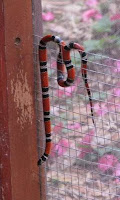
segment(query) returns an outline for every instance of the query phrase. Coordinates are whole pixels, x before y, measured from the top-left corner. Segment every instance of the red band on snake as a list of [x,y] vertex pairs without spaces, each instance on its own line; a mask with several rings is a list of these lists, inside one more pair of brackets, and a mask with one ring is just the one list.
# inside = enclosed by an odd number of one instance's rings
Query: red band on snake
[[[75,71],[74,67],[71,62],[70,57],[70,51],[66,51],[64,48],[65,44],[66,45],[59,37],[50,35],[47,35],[41,39],[39,46],[39,60],[40,64],[41,80],[42,91],[43,105],[44,122],[46,139],[46,144],[45,151],[41,158],[38,161],[38,165],[40,165],[46,161],[47,160],[51,150],[51,128],[50,113],[50,109],[49,90],[49,84],[47,68],[47,53],[46,44],[51,41],[57,43],[59,47],[59,52],[57,60],[57,79],[58,83],[61,87],[65,87],[72,86],[70,85],[74,82],[75,76]],[[65,67],[66,65],[67,75],[67,80],[64,80],[64,75]]]
[[[89,98],[91,109],[91,114],[93,118],[93,110],[91,94],[87,80],[87,63],[86,54],[83,47],[76,43],[71,43],[67,46],[64,41],[62,41],[59,37],[50,35],[47,35],[40,40],[39,49],[39,57],[40,67],[41,81],[42,91],[43,107],[44,121],[46,140],[46,144],[44,153],[40,159],[38,161],[38,165],[40,165],[46,161],[47,160],[51,150],[51,128],[50,113],[50,109],[49,90],[49,84],[47,68],[47,46],[46,48],[47,43],[52,41],[53,42],[57,43],[59,47],[59,53],[57,59],[57,81],[60,87],[67,87],[72,85],[75,79],[75,69],[71,62],[70,51],[72,49],[77,49],[79,52],[81,56],[82,60],[82,64],[81,69],[83,78],[85,82],[85,84]],[[65,67],[66,67],[67,73],[67,78],[65,81],[64,78]],[[93,119],[93,123],[94,123],[94,119],[92,118]]]

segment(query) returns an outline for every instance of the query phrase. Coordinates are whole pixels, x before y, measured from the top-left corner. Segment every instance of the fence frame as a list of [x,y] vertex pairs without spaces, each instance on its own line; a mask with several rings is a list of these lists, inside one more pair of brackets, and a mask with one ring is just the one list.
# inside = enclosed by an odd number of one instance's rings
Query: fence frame
[[38,155],[37,148],[36,118],[35,111],[34,88],[34,79],[33,56],[33,40],[32,17],[32,6],[30,1],[26,1],[22,0],[18,1],[10,0],[1,0],[0,3],[0,155],[0,199],[11,200],[19,200],[24,199],[28,200],[33,200],[35,199],[40,200],[39,174],[39,170],[37,166]]
[[[43,31],[42,16],[42,0],[32,0],[32,7],[33,13],[32,11],[33,17],[33,37],[34,51],[33,55],[34,63],[34,75],[35,93],[35,101],[36,113],[37,131],[37,140],[38,152],[39,158],[42,156],[44,147],[45,145],[45,134],[43,118],[43,109],[42,98],[41,83],[40,72],[40,68],[38,58],[38,48],[40,39],[43,35]],[[47,198],[47,190],[46,171],[46,162],[45,164],[40,166],[39,169],[39,173],[40,191],[40,199],[42,200],[46,200]]]

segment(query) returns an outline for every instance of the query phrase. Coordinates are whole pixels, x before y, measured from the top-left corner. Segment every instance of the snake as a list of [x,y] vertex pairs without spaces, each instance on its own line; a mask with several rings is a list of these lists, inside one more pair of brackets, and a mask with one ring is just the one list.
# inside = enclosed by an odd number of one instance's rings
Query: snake
[[[75,78],[75,68],[73,64],[72,64],[70,52],[72,49],[76,50],[80,53],[81,59],[81,70],[83,79],[85,83],[85,87],[86,87],[89,98],[90,105],[91,109],[91,113],[93,122],[94,124],[93,111],[93,107],[92,102],[91,93],[87,79],[87,55],[83,46],[82,46],[77,43],[71,42],[67,45],[66,44],[60,37],[52,35],[47,35],[43,37],[42,37],[39,43],[39,48],[38,52],[39,56],[40,74],[41,78],[42,98],[43,104],[43,112],[44,124],[46,141],[44,153],[43,154],[40,158],[37,163],[38,166],[41,165],[46,162],[50,154],[52,146],[51,131],[50,107],[49,88],[49,81],[47,65],[48,56],[47,53],[47,43],[52,42],[56,43],[58,46],[59,52],[57,56],[57,81],[58,85],[65,88],[70,86],[74,84]],[[65,68],[67,72],[67,76],[65,81],[65,79]]]

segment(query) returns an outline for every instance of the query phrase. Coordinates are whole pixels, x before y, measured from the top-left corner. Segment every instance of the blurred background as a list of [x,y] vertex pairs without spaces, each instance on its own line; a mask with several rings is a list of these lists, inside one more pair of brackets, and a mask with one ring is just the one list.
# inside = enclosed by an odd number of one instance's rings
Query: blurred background
[[98,53],[100,52],[104,55],[108,55],[111,57],[119,59],[120,47],[120,4],[119,0],[63,0],[59,1],[53,0],[49,1],[47,0],[42,1],[43,15],[42,13],[43,23],[44,35],[50,33],[61,36],[63,40],[68,41],[68,42],[72,40],[77,42],[85,46],[86,50],[91,52]]
[[43,35],[51,34],[60,36],[67,44],[71,41],[76,42],[84,46],[87,53],[88,61],[88,81],[92,95],[94,111],[95,128],[92,122],[88,95],[81,74],[81,58],[77,51],[71,51],[71,58],[76,70],[76,79],[74,85],[68,88],[64,89],[58,86],[56,81],[57,69],[56,64],[57,50],[57,46],[52,43],[48,43],[48,61],[50,88],[51,111],[52,129],[52,140],[53,138],[52,152],[47,164],[47,185],[48,190],[47,195],[49,200],[55,199],[62,200],[87,200],[89,199],[94,200],[98,199],[103,200],[120,200],[120,0],[63,0],[59,1],[55,0],[43,0],[42,5]]

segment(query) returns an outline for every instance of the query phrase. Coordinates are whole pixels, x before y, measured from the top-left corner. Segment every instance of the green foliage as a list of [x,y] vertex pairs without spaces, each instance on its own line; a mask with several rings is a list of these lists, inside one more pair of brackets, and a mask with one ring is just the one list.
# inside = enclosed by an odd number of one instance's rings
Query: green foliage
[[120,149],[116,147],[108,146],[107,147],[101,148],[97,148],[96,151],[101,158],[104,154],[111,154],[115,155],[120,161]]
[[89,51],[87,52],[97,50],[102,50],[104,46],[104,41],[106,40],[103,39],[99,39],[101,40],[88,40],[84,42],[84,44],[86,51]]
[[52,177],[51,182],[52,184],[56,186],[58,186],[60,183],[60,181],[56,178],[57,179],[53,178]]
[[110,153],[113,151],[112,147],[106,146],[108,147],[101,148],[97,148],[96,150],[99,156],[101,157],[105,154]]
[[92,152],[85,155],[85,160],[93,162],[97,161],[98,157],[98,155],[94,152]]
[[106,32],[111,32],[112,24],[113,26],[114,22],[111,22],[109,18],[107,17],[109,16],[103,16],[105,17],[101,17],[103,18],[101,19],[92,26],[94,27],[92,27],[94,31],[103,33]]
[[108,6],[111,2],[113,0],[107,0],[101,3],[100,4],[100,8],[102,15],[104,13],[108,13],[109,11],[109,6]]
[[112,26],[116,23],[115,21],[111,21],[109,17],[106,15],[102,17],[103,18],[96,22],[95,22],[93,26],[92,25],[93,34],[98,35],[98,33],[101,33],[101,38],[99,39],[94,39],[93,41],[93,39],[85,41],[84,44],[86,51],[90,52],[92,51],[96,52],[94,51],[99,51],[104,50],[105,52],[105,49],[110,48],[110,45],[115,48],[115,47],[119,47],[120,45],[120,37],[117,35],[113,34],[114,26]]

